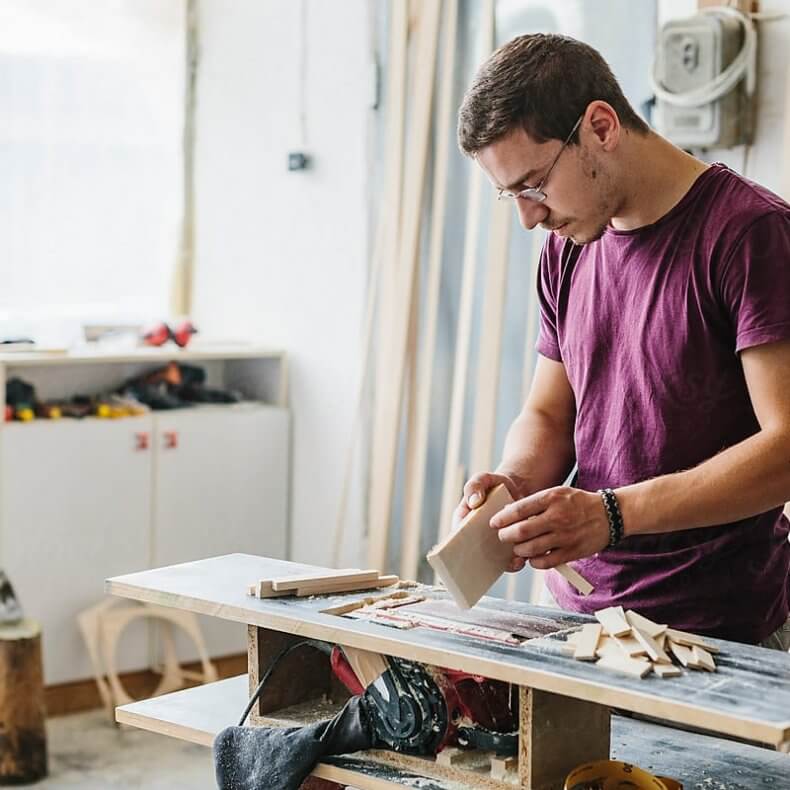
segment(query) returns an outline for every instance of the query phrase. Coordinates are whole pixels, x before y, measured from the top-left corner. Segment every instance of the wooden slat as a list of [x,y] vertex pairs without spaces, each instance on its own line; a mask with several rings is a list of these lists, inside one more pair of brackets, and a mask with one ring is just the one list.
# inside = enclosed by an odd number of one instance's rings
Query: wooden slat
[[[530,231],[531,250],[528,265],[533,275],[530,279],[530,287],[527,293],[527,306],[525,326],[525,342],[522,369],[522,402],[525,401],[530,391],[534,374],[535,354],[535,345],[538,326],[538,295],[536,285],[542,247],[546,234],[536,228]],[[531,569],[532,578],[530,588],[529,601],[534,604],[539,602],[545,581],[545,570]],[[517,575],[513,574],[508,580],[506,595],[506,600],[514,600],[516,592],[517,580]]]
[[401,544],[401,576],[409,580],[417,577],[429,431],[429,424],[438,311],[440,295],[442,252],[444,237],[447,197],[450,136],[453,111],[453,95],[458,9],[458,0],[446,0],[438,101],[433,193],[431,208],[431,226],[428,259],[427,290],[425,301],[425,327],[418,373],[419,389],[415,407],[416,428],[412,453],[407,465],[408,475],[404,501],[404,519]]
[[474,472],[487,471],[492,468],[499,387],[503,324],[508,257],[513,208],[509,201],[494,201],[491,207],[485,281],[485,292],[482,311],[475,393],[475,406],[470,461],[470,467]]
[[371,526],[368,551],[369,564],[381,568],[387,567],[387,553],[401,413],[408,330],[418,271],[420,218],[429,137],[431,102],[433,93],[438,26],[441,7],[439,0],[424,0],[419,6],[418,50],[415,67],[416,81],[410,121],[409,155],[405,177],[399,256],[392,308],[392,323],[380,337],[390,341],[390,346],[381,361],[386,364],[387,375],[377,382],[384,387],[376,393],[377,414],[372,452],[369,522]]
[[[451,531],[452,515],[460,496],[455,477],[460,458],[468,369],[468,362],[471,333],[472,315],[483,184],[482,170],[474,165],[470,175],[464,245],[464,257],[458,320],[455,342],[455,360],[453,372],[453,389],[451,399],[441,511],[437,542],[441,542]],[[494,0],[485,0],[482,7],[481,60],[492,50],[494,38]]]
[[[361,355],[361,371],[358,382],[353,423],[349,442],[333,543],[333,565],[339,564],[343,545],[349,492],[353,470],[354,453],[362,424],[365,389],[371,375],[371,349],[376,304],[381,302],[380,314],[384,323],[387,302],[378,298],[383,289],[384,272],[392,268],[391,260],[396,252],[395,244],[396,230],[399,226],[402,181],[403,139],[405,120],[405,103],[408,24],[408,3],[404,0],[396,0],[390,4],[391,14],[389,22],[390,36],[388,47],[389,58],[385,116],[387,120],[387,144],[385,156],[384,191],[387,200],[382,200],[377,223],[371,263],[370,281],[368,286],[363,331],[363,345]],[[382,370],[382,361],[376,370]]]

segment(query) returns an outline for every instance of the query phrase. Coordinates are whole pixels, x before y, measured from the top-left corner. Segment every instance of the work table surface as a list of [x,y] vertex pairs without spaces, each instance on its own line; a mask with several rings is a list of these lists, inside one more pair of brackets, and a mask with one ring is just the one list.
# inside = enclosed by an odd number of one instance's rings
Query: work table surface
[[[119,596],[388,654],[485,676],[693,726],[780,746],[790,741],[790,654],[714,639],[707,640],[719,648],[716,673],[684,671],[681,677],[664,679],[651,675],[641,680],[600,669],[593,664],[577,661],[560,649],[569,634],[593,618],[520,603],[485,597],[472,611],[458,610],[445,592],[423,585],[413,591],[427,600],[404,608],[432,623],[433,627],[397,628],[374,622],[330,614],[323,611],[372,593],[352,593],[304,598],[257,599],[246,594],[247,586],[260,579],[328,570],[245,554],[234,554],[120,576],[107,580],[107,592]],[[479,626],[523,639],[516,645],[481,638],[474,630]]]

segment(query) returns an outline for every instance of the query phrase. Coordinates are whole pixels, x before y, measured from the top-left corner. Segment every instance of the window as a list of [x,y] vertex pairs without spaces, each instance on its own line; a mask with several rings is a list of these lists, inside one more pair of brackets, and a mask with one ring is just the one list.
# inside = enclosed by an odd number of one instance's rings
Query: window
[[143,320],[166,315],[172,274],[179,254],[182,208],[182,149],[185,73],[185,0],[104,0],[0,0],[0,312],[6,318],[37,316]]

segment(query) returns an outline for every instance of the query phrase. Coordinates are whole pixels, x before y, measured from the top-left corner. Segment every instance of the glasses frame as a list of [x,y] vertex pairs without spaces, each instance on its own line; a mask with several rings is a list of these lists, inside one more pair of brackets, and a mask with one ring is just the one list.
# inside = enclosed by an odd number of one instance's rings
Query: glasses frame
[[529,200],[533,202],[540,203],[545,202],[547,195],[543,189],[560,157],[579,127],[584,117],[583,113],[578,119],[552,162],[546,174],[537,186],[533,187],[527,187],[517,192],[501,189],[497,190],[497,200],[510,199],[514,200],[517,199]]

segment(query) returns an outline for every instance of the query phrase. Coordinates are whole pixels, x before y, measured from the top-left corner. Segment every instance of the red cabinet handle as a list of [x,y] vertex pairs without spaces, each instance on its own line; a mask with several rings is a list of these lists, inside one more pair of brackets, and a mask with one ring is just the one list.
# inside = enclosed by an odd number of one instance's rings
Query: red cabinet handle
[[175,431],[166,431],[163,433],[164,441],[164,445],[165,449],[176,449],[178,446],[178,433]]
[[149,449],[150,440],[150,436],[148,432],[136,432],[135,435],[135,447],[136,451],[144,451]]

